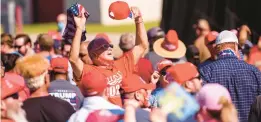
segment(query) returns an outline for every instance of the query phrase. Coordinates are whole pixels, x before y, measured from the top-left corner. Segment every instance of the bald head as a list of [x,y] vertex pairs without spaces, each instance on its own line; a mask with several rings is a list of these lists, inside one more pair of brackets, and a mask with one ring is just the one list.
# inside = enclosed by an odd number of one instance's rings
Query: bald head
[[126,52],[132,49],[135,45],[135,40],[134,36],[130,33],[126,33],[122,35],[121,34],[119,46],[122,50],[124,52]]

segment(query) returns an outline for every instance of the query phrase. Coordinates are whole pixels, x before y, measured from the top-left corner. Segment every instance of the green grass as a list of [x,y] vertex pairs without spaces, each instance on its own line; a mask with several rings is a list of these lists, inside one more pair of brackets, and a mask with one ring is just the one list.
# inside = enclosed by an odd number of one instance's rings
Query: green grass
[[[129,32],[133,32],[135,31],[135,27],[134,24],[129,24],[113,26],[106,26],[99,24],[87,24],[86,29],[87,27],[87,32],[90,33],[104,32],[111,33],[116,33]],[[44,33],[49,31],[50,30],[56,30],[57,28],[56,23],[41,23],[39,24],[32,24],[24,25],[24,29],[23,27],[24,33],[32,34],[37,33]],[[159,26],[159,22],[147,22],[145,23],[146,29],[148,29],[152,27]]]

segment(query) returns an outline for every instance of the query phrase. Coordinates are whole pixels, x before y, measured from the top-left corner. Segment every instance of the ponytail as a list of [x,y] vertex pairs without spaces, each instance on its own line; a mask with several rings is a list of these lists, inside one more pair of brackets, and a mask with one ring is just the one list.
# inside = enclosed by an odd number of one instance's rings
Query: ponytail
[[223,122],[238,122],[238,118],[237,111],[234,105],[226,98],[225,97],[221,97],[219,101],[219,105],[220,104],[223,106],[220,112],[220,120]]

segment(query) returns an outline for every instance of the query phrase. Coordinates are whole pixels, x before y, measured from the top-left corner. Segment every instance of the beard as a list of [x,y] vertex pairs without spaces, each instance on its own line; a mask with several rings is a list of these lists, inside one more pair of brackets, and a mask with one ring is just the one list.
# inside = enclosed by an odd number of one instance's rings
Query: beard
[[11,119],[15,121],[15,122],[19,122],[17,121],[22,122],[28,122],[26,118],[26,114],[24,110],[20,107],[16,109],[7,109],[6,111],[8,120],[9,119]]

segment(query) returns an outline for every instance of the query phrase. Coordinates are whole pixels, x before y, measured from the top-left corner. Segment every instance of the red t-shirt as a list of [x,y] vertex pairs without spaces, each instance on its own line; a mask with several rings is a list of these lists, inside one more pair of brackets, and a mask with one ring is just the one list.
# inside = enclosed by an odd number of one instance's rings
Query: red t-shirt
[[128,74],[132,74],[135,70],[134,59],[134,55],[133,57],[132,51],[128,51],[130,52],[126,52],[122,57],[117,60],[114,61],[114,64],[112,69],[106,69],[92,65],[85,65],[83,69],[83,73],[82,74],[89,72],[90,72],[93,70],[97,70],[103,74],[106,77],[107,81],[107,87],[105,90],[105,94],[108,98],[109,101],[114,104],[120,106],[122,106],[122,102],[120,94],[120,89],[122,81]]

